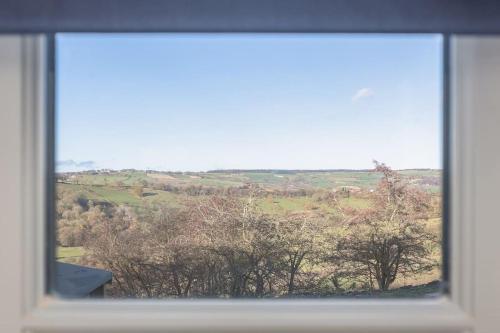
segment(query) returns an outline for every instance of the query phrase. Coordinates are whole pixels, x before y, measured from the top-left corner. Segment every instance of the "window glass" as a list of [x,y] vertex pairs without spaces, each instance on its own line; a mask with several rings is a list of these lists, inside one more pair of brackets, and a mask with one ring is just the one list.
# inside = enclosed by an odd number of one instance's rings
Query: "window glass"
[[419,297],[428,297],[441,293],[442,196],[442,37],[435,35],[250,34],[59,34],[56,38],[56,237],[55,291],[64,297],[156,298]]

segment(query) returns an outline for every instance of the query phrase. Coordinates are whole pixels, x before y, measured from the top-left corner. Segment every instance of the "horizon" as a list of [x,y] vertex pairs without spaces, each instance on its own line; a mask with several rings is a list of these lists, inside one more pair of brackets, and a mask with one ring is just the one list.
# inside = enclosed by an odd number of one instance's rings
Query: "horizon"
[[204,172],[216,170],[370,170],[375,156],[395,170],[442,169],[442,63],[442,38],[437,35],[401,35],[329,34],[324,35],[226,34],[57,34],[56,91],[56,172],[62,172],[111,169],[116,170],[136,169],[169,172]]
[[[358,172],[374,172],[375,168],[369,169],[218,169],[197,171],[187,170],[170,170],[148,169],[136,169],[132,168],[116,169],[102,168],[104,169],[91,169],[76,171],[56,171],[55,174],[72,173],[99,172],[107,171],[116,172],[132,171],[139,172],[149,172],[172,173],[204,173],[241,172],[278,172],[282,171],[287,172]],[[391,169],[398,172],[405,171],[443,171],[443,168],[417,168]]]

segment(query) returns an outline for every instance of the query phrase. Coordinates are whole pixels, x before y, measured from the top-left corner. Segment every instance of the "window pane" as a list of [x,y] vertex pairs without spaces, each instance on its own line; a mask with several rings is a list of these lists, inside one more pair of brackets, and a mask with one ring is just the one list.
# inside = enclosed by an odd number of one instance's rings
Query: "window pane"
[[56,39],[56,182],[56,292],[66,297],[199,298],[370,297],[425,297],[439,294],[441,282],[442,176],[442,37],[435,35],[243,34],[59,34]]

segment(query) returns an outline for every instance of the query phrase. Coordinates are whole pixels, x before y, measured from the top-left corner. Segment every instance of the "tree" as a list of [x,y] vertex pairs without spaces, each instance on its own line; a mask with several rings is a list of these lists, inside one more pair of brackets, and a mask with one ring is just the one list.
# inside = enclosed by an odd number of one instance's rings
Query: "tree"
[[280,223],[279,228],[279,233],[281,237],[281,241],[280,245],[283,253],[285,263],[287,278],[287,292],[289,296],[294,293],[296,284],[296,279],[305,261],[308,260],[311,262],[317,261],[320,256],[321,227],[322,223],[320,218],[311,214],[303,213],[297,213],[293,214],[288,214]]
[[[272,290],[272,278],[276,270],[276,266],[279,262],[279,252],[277,226],[274,220],[269,216],[261,212],[257,207],[252,195],[246,201],[238,198],[226,196],[214,196],[204,199],[195,200],[191,202],[189,210],[193,220],[197,222],[197,234],[201,236],[201,241],[208,254],[206,258],[223,268],[223,279],[217,289],[232,297],[249,296],[263,297]],[[220,274],[220,270],[214,270],[215,274]],[[209,277],[209,281],[215,281],[214,277]],[[209,267],[214,267],[210,263]]]
[[431,257],[433,245],[436,241],[436,236],[427,228],[426,223],[430,209],[430,196],[426,193],[413,187],[396,172],[383,164],[375,163],[375,171],[382,173],[382,178],[372,198],[371,208],[360,210],[342,211],[344,221],[336,234],[335,250],[329,259],[340,266],[338,273],[342,276],[361,277],[372,286],[374,279],[380,290],[387,290],[399,275],[415,274],[431,270],[437,263]]

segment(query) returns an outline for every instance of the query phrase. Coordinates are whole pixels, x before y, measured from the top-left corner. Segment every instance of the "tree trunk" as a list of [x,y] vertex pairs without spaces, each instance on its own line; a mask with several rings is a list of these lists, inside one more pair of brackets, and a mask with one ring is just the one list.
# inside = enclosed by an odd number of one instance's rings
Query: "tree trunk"
[[293,268],[290,273],[290,275],[288,287],[288,294],[291,295],[294,291],[294,285],[295,271]]
[[262,275],[257,272],[256,273],[256,296],[259,297],[263,297],[264,293],[264,280],[262,276]]

